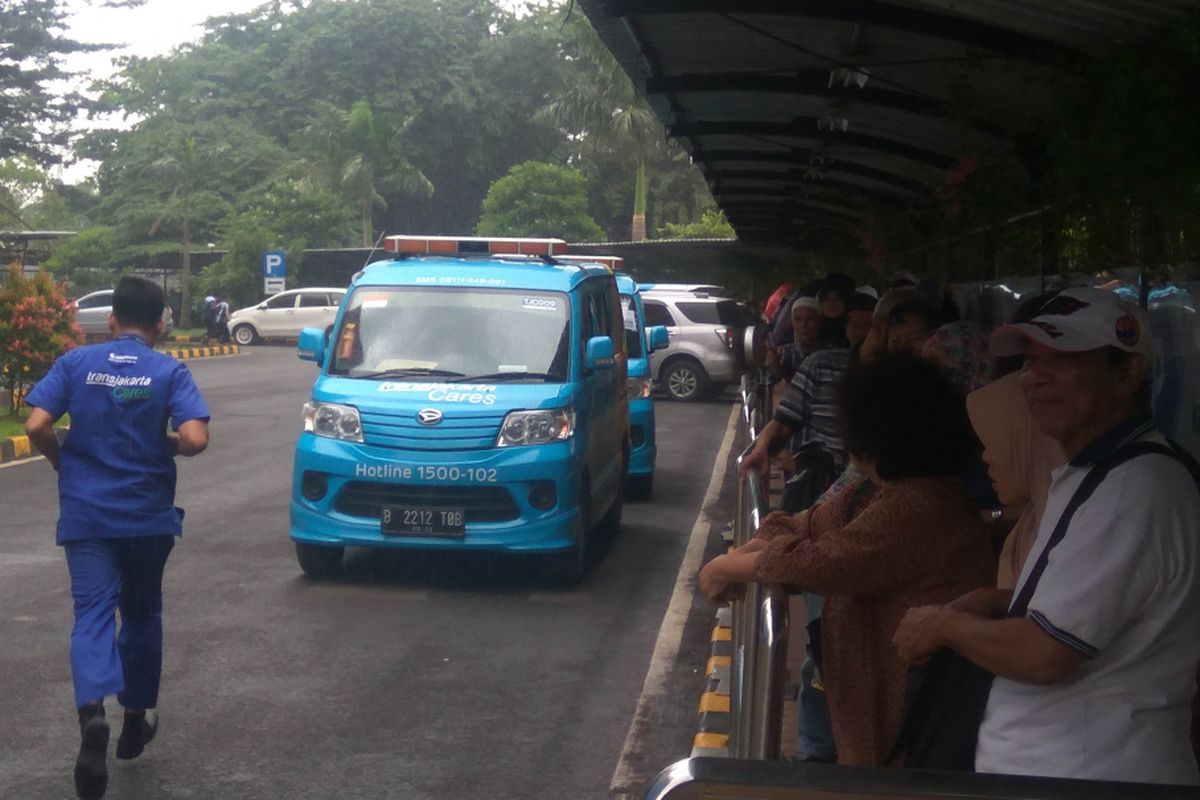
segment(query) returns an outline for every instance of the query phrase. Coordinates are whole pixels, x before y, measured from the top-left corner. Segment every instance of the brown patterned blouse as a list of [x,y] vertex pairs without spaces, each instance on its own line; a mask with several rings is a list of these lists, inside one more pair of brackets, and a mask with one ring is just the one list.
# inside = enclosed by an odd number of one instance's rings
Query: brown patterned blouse
[[[825,596],[821,627],[822,672],[840,765],[880,766],[891,749],[900,726],[907,673],[891,641],[899,623],[909,607],[946,603],[973,589],[994,584],[996,564],[986,527],[959,480],[947,478],[915,478],[888,482],[862,502],[857,482],[823,505],[795,517],[777,513],[767,516],[758,535],[769,541],[756,560],[755,577],[759,582],[783,584]],[[858,506],[856,516],[847,512],[851,502]]]

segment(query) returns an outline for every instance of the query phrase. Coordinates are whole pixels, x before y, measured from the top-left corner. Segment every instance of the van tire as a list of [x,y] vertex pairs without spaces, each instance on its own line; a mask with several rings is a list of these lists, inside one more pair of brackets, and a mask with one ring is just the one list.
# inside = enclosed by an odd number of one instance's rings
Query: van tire
[[692,358],[684,357],[668,362],[661,371],[662,384],[668,397],[672,400],[683,402],[696,402],[705,398],[708,394],[710,382],[707,373],[699,362]]
[[581,583],[587,573],[590,563],[591,549],[590,545],[591,533],[591,504],[590,485],[586,477],[581,486],[574,535],[574,543],[568,550],[549,555],[547,575],[556,584],[573,587]]
[[344,552],[344,548],[340,546],[332,546],[316,545],[299,542],[295,542],[296,553],[298,562],[303,572],[310,577],[316,579],[328,577],[337,573],[341,570]]
[[236,343],[242,346],[247,346],[255,343],[258,339],[257,333],[253,326],[248,324],[243,324],[235,327],[232,332],[232,336]]

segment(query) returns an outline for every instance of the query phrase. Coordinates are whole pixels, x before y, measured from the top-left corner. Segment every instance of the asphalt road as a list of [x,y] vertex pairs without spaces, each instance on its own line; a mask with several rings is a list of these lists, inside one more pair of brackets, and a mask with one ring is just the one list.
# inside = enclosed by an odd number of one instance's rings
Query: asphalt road
[[[411,556],[351,551],[345,578],[316,583],[301,576],[286,531],[291,454],[314,369],[285,346],[190,363],[213,412],[211,447],[196,459],[181,459],[178,503],[187,510],[184,536],[171,555],[165,582],[166,641],[160,736],[135,763],[111,763],[109,798],[554,798],[607,798],[618,761],[632,797],[663,767],[690,752],[713,612],[693,593],[677,657],[657,667],[659,691],[643,699],[643,716],[627,738],[684,553],[729,423],[732,400],[692,405],[659,403],[659,464],[654,503],[626,504],[623,528],[581,587],[567,591],[545,584],[531,563],[507,559]],[[67,656],[71,609],[65,566],[52,538],[58,506],[53,473],[42,459],[0,470],[0,798],[30,800],[73,798],[71,770],[78,741]],[[706,515],[713,528],[705,548],[712,553],[732,510],[732,477]],[[115,700],[109,699],[110,718],[120,719]]]

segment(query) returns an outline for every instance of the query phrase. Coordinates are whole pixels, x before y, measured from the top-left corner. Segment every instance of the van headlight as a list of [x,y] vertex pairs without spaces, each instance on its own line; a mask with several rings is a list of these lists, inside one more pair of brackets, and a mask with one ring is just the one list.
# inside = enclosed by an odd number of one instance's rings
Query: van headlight
[[627,388],[630,400],[650,398],[653,390],[653,381],[649,378],[627,378]]
[[575,413],[569,408],[551,409],[509,412],[503,423],[496,444],[500,447],[543,444],[566,440],[573,435],[575,424]]
[[363,442],[362,425],[358,410],[351,406],[328,403],[309,402],[304,405],[304,430],[320,436],[347,441]]

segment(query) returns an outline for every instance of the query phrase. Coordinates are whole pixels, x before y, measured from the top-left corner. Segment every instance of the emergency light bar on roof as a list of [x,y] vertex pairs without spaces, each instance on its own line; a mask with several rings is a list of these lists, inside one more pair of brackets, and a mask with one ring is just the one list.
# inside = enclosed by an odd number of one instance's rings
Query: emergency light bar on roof
[[549,257],[556,256],[567,251],[567,243],[560,239],[507,238],[435,236],[416,236],[398,235],[385,238],[384,249],[388,252],[406,255],[522,255]]
[[574,263],[590,263],[602,265],[612,272],[619,272],[623,267],[624,261],[622,257],[616,256],[575,255],[557,256],[556,261]]

